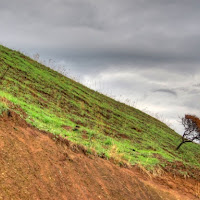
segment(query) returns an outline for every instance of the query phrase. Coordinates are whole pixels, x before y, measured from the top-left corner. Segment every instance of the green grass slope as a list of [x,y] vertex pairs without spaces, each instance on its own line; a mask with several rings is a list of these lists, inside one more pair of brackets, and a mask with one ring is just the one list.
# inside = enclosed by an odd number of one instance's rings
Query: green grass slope
[[175,169],[184,174],[189,172],[192,173],[193,169],[200,170],[200,145],[190,143],[183,145],[179,151],[175,151],[176,146],[180,143],[180,136],[166,125],[154,118],[134,108],[118,102],[106,96],[92,90],[72,80],[16,51],[0,46],[0,77],[2,75],[9,66],[10,68],[5,77],[0,83],[0,112],[10,109],[21,114],[21,115],[28,122],[39,129],[51,132],[56,135],[60,135],[75,143],[84,145],[87,149],[88,153],[96,152],[99,156],[110,158],[111,157],[120,162],[126,161],[132,164],[140,164],[151,170],[159,166],[171,170]]

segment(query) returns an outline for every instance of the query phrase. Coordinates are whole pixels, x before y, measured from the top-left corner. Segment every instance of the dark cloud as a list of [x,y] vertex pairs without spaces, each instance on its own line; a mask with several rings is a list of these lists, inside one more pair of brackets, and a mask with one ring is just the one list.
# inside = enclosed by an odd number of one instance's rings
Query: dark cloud
[[166,1],[160,0],[108,0],[45,0],[41,1],[21,0],[11,2],[4,0],[0,0],[0,42],[6,46],[20,50],[29,54],[39,53],[42,60],[51,58],[56,61],[57,65],[70,69],[71,73],[76,76],[80,75],[81,79],[84,83],[89,83],[90,87],[94,87],[94,82],[101,82],[99,87],[96,83],[95,89],[104,90],[105,93],[107,87],[112,91],[112,95],[118,96],[124,95],[123,99],[129,98],[133,99],[139,99],[140,108],[148,107],[153,112],[161,112],[170,120],[174,122],[175,111],[179,114],[186,112],[197,112],[199,105],[194,104],[195,99],[199,99],[200,61],[200,28],[199,24],[200,14],[199,9],[200,5],[200,1],[194,0],[170,0]]
[[177,93],[175,91],[168,89],[158,89],[152,92],[157,92],[166,93],[176,96],[177,96]]

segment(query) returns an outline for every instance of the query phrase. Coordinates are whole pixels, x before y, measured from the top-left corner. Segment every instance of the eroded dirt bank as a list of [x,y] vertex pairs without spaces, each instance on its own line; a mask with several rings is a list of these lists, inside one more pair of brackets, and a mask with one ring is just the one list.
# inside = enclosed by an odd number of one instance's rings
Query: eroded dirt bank
[[194,180],[169,177],[158,178],[154,180],[150,178],[136,169],[121,168],[109,161],[96,157],[89,157],[84,154],[84,149],[74,146],[67,142],[61,142],[60,140],[52,139],[48,134],[41,132],[30,126],[15,113],[11,112],[0,118],[0,199],[7,200],[22,200],[26,199],[35,200],[39,199],[44,200],[91,200],[105,199],[116,200],[171,200],[175,199],[186,200],[193,200],[198,199],[195,195],[194,187],[198,186],[198,182]]

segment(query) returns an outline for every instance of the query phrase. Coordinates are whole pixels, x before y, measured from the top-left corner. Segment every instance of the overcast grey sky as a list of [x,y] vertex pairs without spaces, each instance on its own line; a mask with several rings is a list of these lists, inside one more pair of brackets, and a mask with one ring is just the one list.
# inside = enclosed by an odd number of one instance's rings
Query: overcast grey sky
[[0,43],[7,46],[21,51],[31,55],[37,52],[40,54],[42,59],[52,59],[56,61],[57,65],[70,69],[70,74],[80,78],[81,81],[87,85],[128,103],[127,98],[141,109],[157,113],[174,125],[175,130],[181,133],[181,126],[177,123],[178,117],[186,113],[196,114],[200,117],[200,0],[194,0],[94,0],[20,0],[12,1],[0,0]]

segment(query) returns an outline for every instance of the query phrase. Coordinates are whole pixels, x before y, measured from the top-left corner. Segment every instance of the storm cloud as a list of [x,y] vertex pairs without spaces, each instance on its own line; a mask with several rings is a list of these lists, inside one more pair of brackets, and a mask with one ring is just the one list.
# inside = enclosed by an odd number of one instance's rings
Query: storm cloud
[[200,6],[200,1],[194,0],[150,0],[108,0],[42,0],[44,1],[19,0],[11,2],[3,0],[0,1],[0,41],[3,45],[20,50],[29,55],[36,53],[40,54],[42,59],[51,59],[55,60],[56,65],[69,70],[75,76],[80,77],[80,81],[90,87],[114,97],[121,101],[126,101],[130,100],[141,109],[147,110],[152,113],[158,113],[171,123],[177,131],[181,133],[181,129],[177,121],[179,115],[181,116],[185,113],[190,113],[199,115],[200,103],[199,104],[200,96],[200,28],[199,24],[200,14],[199,10]]

